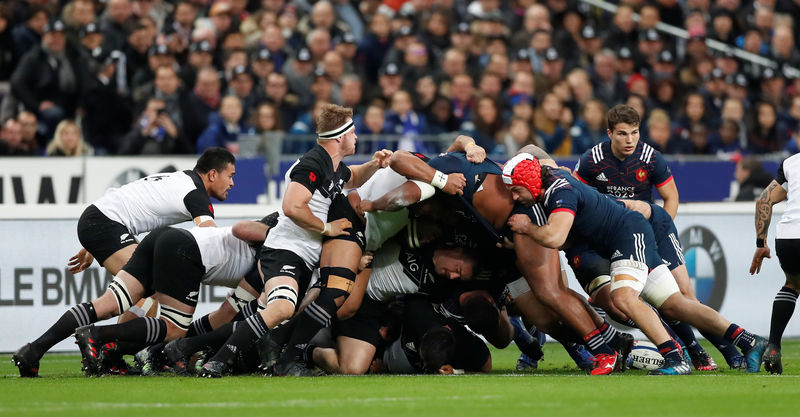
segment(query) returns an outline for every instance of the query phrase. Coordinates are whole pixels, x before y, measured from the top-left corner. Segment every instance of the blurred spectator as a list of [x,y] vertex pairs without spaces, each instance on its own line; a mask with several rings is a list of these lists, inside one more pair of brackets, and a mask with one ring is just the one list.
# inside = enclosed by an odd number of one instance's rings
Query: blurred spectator
[[622,3],[618,8],[614,16],[612,24],[603,46],[606,48],[618,48],[624,46],[635,49],[637,40],[636,23],[633,19],[634,11],[632,7]]
[[673,154],[690,152],[690,143],[687,141],[673,135],[670,120],[668,113],[661,109],[657,109],[652,111],[647,120],[648,134],[642,139],[659,151],[665,154]]
[[14,41],[12,33],[11,9],[5,5],[0,5],[0,81],[7,81],[10,77],[16,65],[16,60],[14,54]]
[[184,133],[187,140],[193,147],[197,142],[198,138],[208,125],[209,115],[216,111],[220,103],[220,80],[218,72],[209,66],[200,70],[197,76],[197,80],[193,90],[188,96],[187,102],[184,113]]
[[413,96],[414,100],[414,107],[415,111],[422,114],[429,115],[434,101],[437,96],[437,86],[432,75],[426,75],[417,80]]
[[436,96],[433,102],[427,119],[428,125],[429,133],[434,134],[443,134],[458,131],[461,123],[455,116],[452,110],[452,101],[444,96]]
[[505,131],[504,122],[498,105],[496,101],[489,97],[482,97],[477,100],[475,108],[473,112],[471,121],[463,123],[460,130],[468,133],[468,135],[474,138],[476,143],[484,148],[488,154],[506,154],[504,147],[503,149]]
[[724,101],[721,117],[723,121],[727,120],[733,122],[737,125],[739,134],[738,139],[740,149],[747,149],[748,143],[748,130],[745,118],[745,108],[744,104],[741,100],[731,97]]
[[104,39],[104,35],[99,26],[95,22],[91,22],[83,27],[80,32],[80,43],[82,47],[82,51],[90,55],[94,49],[102,47]]
[[541,73],[535,75],[535,91],[540,92],[545,92],[551,90],[553,86],[563,78],[564,60],[556,48],[550,47],[545,51],[542,63],[541,64],[542,68]]
[[322,68],[317,68],[314,72],[313,80],[309,90],[310,92],[309,98],[314,101],[324,101],[337,104],[341,102],[340,97],[334,95],[333,84]]
[[749,144],[748,148],[753,152],[761,154],[771,152],[776,152],[782,150],[786,143],[788,138],[782,138],[779,134],[777,123],[777,113],[774,105],[767,102],[759,102],[755,107],[755,116],[748,136],[749,140]]
[[[124,79],[125,83],[124,90],[133,90],[137,85],[135,81],[147,79],[146,73],[150,71],[149,64],[149,57],[148,53],[153,43],[153,39],[150,35],[150,28],[140,22],[132,23],[130,32],[127,37],[127,41],[122,48],[122,51],[125,56],[125,75]],[[139,72],[144,72],[144,74],[139,74]]]
[[131,131],[121,140],[119,154],[128,155],[147,155],[180,154],[191,153],[192,147],[181,134],[176,124],[171,117],[163,100],[158,98],[150,98],[147,102],[144,110],[138,121]]
[[22,146],[30,150],[37,155],[41,155],[41,149],[45,148],[48,139],[41,135],[37,129],[37,119],[35,114],[27,111],[22,111],[17,117],[17,121],[19,122],[21,135],[21,142]]
[[679,95],[678,84],[673,78],[664,78],[655,82],[651,91],[652,93],[650,103],[654,109],[661,109],[665,111],[669,114],[676,114],[679,107],[678,99]]
[[186,64],[183,65],[180,72],[180,76],[185,86],[191,86],[195,85],[198,71],[202,68],[211,67],[213,64],[213,48],[210,42],[204,40],[202,41],[192,43],[189,47],[189,52]]
[[711,28],[709,37],[732,46],[735,44],[735,40],[738,35],[738,27],[736,27],[734,14],[731,11],[721,8],[712,13]]
[[550,13],[546,6],[542,4],[534,4],[526,9],[523,22],[523,29],[512,36],[511,43],[511,47],[516,50],[528,47],[529,40],[532,38],[534,32],[538,30],[548,31],[553,29],[550,22]]
[[58,123],[53,138],[48,145],[46,151],[46,156],[75,156],[92,155],[92,148],[84,142],[81,132],[78,126],[73,120],[66,119]]
[[201,153],[212,146],[225,147],[233,153],[238,155],[238,138],[240,134],[251,134],[256,131],[242,118],[243,112],[241,101],[236,96],[226,96],[221,101],[219,113],[212,113],[209,119],[209,124],[207,128],[200,136],[197,143],[197,154]]
[[450,88],[450,93],[453,109],[454,116],[462,123],[471,120],[474,103],[475,103],[473,95],[473,80],[468,74],[458,74],[453,79]]
[[272,60],[275,66],[275,71],[283,71],[283,68],[286,62],[289,58],[289,54],[285,46],[285,41],[280,27],[275,24],[270,24],[262,31],[261,42],[261,46],[269,51]]
[[84,112],[82,124],[85,140],[93,147],[96,153],[101,154],[116,153],[119,139],[130,130],[132,106],[118,94],[115,81],[115,75],[121,55],[120,51],[108,51],[100,47],[92,50],[92,67],[82,99],[82,105]]
[[46,26],[41,46],[35,47],[24,56],[12,76],[11,82],[13,95],[23,104],[25,109],[34,113],[43,125],[46,136],[50,136],[58,123],[64,118],[74,117],[83,85],[83,81],[86,70],[82,62],[72,50],[67,49],[63,22],[56,20]]
[[12,31],[15,62],[17,62],[29,51],[39,46],[46,26],[47,26],[49,16],[43,5],[37,4],[32,4],[28,6],[26,14],[25,21],[16,25]]
[[291,126],[295,121],[298,116],[299,110],[299,98],[293,93],[289,92],[288,82],[285,75],[281,73],[273,72],[267,77],[267,84],[265,88],[265,93],[266,99],[280,109],[281,126]]
[[266,87],[267,77],[276,69],[270,53],[268,49],[264,48],[261,48],[251,54],[250,61],[251,68],[254,80],[254,91],[262,91]]
[[795,96],[792,100],[791,105],[787,111],[783,112],[779,115],[779,122],[783,130],[789,138],[784,149],[791,154],[794,154],[800,151],[800,96]]
[[783,102],[788,96],[784,94],[786,85],[783,76],[775,70],[771,68],[766,68],[762,70],[760,88],[761,95],[757,98],[763,101],[768,102],[777,107],[783,107],[784,103]]
[[734,201],[754,201],[772,180],[774,177],[765,171],[761,162],[756,156],[746,156],[744,157],[739,157],[737,161],[734,176],[739,188]]
[[675,122],[675,134],[684,140],[690,140],[690,134],[694,125],[706,125],[708,121],[706,110],[705,102],[701,94],[697,93],[689,93],[684,100],[684,104],[681,116]]
[[720,154],[731,154],[735,152],[743,153],[744,149],[739,141],[740,131],[740,127],[734,120],[723,119],[719,129],[719,133],[716,138],[712,138],[711,147],[711,151]]
[[369,29],[363,41],[359,45],[357,49],[357,57],[364,69],[364,73],[369,83],[375,83],[378,79],[378,73],[385,56],[390,48],[391,44],[389,19],[381,13],[374,15],[369,25]]
[[570,110],[564,107],[563,104],[555,94],[551,92],[545,95],[540,106],[535,110],[534,117],[534,125],[536,128],[536,134],[542,141],[545,145],[545,150],[549,153],[555,156],[563,156],[572,154],[571,147],[572,143],[568,130],[572,124],[573,120],[573,116]]
[[126,42],[126,31],[125,26],[129,24],[132,19],[132,14],[130,4],[128,0],[108,0],[107,6],[100,23],[102,30],[105,35],[105,39],[106,47],[111,50],[121,50]]
[[627,91],[625,83],[620,79],[616,71],[616,58],[614,53],[608,49],[604,49],[594,56],[594,73],[592,79],[592,83],[595,97],[600,99],[609,107],[614,105],[624,100]]
[[267,156],[267,174],[274,176],[279,174],[280,166],[280,160],[281,144],[284,137],[284,129],[281,123],[278,110],[272,103],[264,103],[259,104],[251,120],[251,124],[255,129],[255,133],[261,136],[260,143],[264,144],[266,148],[260,148],[255,150],[260,154]]
[[708,155],[714,153],[714,150],[711,145],[712,142],[719,142],[716,132],[709,132],[707,125],[700,123],[695,123],[690,126],[689,133],[689,139],[692,146],[690,154],[691,153],[698,155]]
[[577,62],[579,67],[584,68],[590,67],[594,61],[594,55],[602,49],[603,39],[598,29],[593,24],[588,24],[581,29],[581,40],[578,44],[580,50],[580,54]]
[[607,108],[603,102],[597,99],[593,99],[588,101],[584,104],[581,116],[575,123],[570,130],[570,134],[572,138],[572,154],[582,154],[593,146],[601,142],[608,140],[606,121],[605,116],[606,116]]
[[38,148],[35,142],[27,142],[23,141],[22,128],[19,122],[13,118],[8,120],[4,123],[0,132],[0,156],[30,156],[39,155]]
[[[390,110],[386,115],[386,122],[389,126],[390,133],[401,136],[396,148],[413,152],[420,152],[427,153],[435,151],[420,140],[420,135],[427,134],[427,128],[425,116],[419,114],[414,111],[410,94],[404,90],[399,90],[393,95],[391,103]],[[378,149],[385,146],[381,145]]]
[[294,57],[289,59],[284,67],[283,72],[288,82],[291,91],[298,94],[302,98],[306,99],[302,101],[304,107],[311,103],[310,98],[307,93],[309,90],[314,77],[314,69],[310,51],[306,48],[301,48]]
[[252,74],[246,66],[241,65],[234,67],[228,84],[228,90],[227,95],[232,95],[240,99],[243,109],[242,119],[246,120],[250,119],[258,103],[258,98],[253,88],[254,84]]
[[507,157],[513,157],[522,147],[531,144],[541,147],[545,147],[538,138],[534,136],[530,121],[520,118],[515,117],[511,119],[508,131],[503,138],[503,142]]

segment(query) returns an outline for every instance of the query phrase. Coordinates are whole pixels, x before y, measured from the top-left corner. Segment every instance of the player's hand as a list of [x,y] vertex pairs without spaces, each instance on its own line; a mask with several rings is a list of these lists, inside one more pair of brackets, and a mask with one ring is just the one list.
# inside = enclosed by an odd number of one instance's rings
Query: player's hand
[[391,156],[393,154],[391,150],[383,149],[378,151],[373,155],[372,160],[377,161],[380,165],[381,169],[389,166]]
[[533,225],[530,219],[527,215],[519,214],[515,214],[509,218],[508,223],[514,233],[527,234],[529,230]]
[[643,215],[647,219],[651,218],[652,213],[652,209],[649,203],[637,200],[631,200],[621,199],[624,205],[630,210],[638,212]]
[[372,252],[365,252],[361,257],[359,263],[359,271],[362,271],[371,267],[371,264],[374,256]]
[[344,230],[352,228],[352,224],[348,219],[342,218],[343,219],[338,219],[328,223],[329,225],[328,230],[323,234],[327,236],[336,236],[345,235],[350,233]]
[[94,262],[94,258],[86,249],[82,248],[78,253],[69,259],[68,264],[68,269],[70,273],[75,274],[83,271],[90,266]]
[[464,175],[460,173],[452,173],[448,175],[447,182],[442,189],[442,191],[448,194],[453,195],[463,195],[463,189],[466,184],[466,181]]
[[762,248],[756,248],[751,264],[749,271],[751,275],[759,273],[761,268],[763,259],[766,258],[771,258],[770,252],[770,248],[766,245]]

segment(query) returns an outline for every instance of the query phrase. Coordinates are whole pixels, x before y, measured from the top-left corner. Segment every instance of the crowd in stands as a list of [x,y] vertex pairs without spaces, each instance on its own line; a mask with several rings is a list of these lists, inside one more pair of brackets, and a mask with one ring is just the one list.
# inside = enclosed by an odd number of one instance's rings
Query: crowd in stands
[[[641,138],[666,154],[691,154],[799,152],[800,83],[791,68],[799,68],[800,2],[793,0],[621,0],[614,15],[576,0],[330,0],[10,0],[0,3],[0,82],[8,82],[0,107],[0,155],[120,155],[197,153],[212,145],[236,149],[240,136],[273,133],[314,134],[314,116],[325,102],[354,107],[359,135],[375,135],[379,140],[360,143],[360,152],[383,146],[425,152],[437,151],[425,137],[456,132],[467,133],[492,154],[506,156],[528,143],[538,144],[556,156],[580,154],[606,138],[605,110],[620,102],[634,106],[642,116]],[[775,61],[778,68],[766,67],[708,47],[709,38]],[[688,39],[674,37],[655,28],[659,21],[688,31]],[[284,144],[284,152],[301,152],[306,143]]]

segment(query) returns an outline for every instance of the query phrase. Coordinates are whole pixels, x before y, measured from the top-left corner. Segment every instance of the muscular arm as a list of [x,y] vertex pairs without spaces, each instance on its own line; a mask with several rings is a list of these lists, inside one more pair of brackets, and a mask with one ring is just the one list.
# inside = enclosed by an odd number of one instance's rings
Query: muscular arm
[[535,241],[541,245],[548,248],[558,249],[565,243],[574,220],[574,214],[568,211],[558,211],[551,213],[546,224],[542,226],[537,226],[531,223],[530,219],[526,215],[518,214],[515,215],[508,221],[515,233],[521,233],[529,236]]
[[679,203],[679,195],[677,187],[674,179],[666,183],[656,189],[658,193],[664,202],[664,208],[670,215],[674,219],[676,216]]
[[467,155],[467,160],[476,164],[484,161],[486,157],[486,153],[485,149],[475,143],[474,139],[465,135],[459,135],[445,152],[463,152]]
[[312,193],[305,187],[301,184],[296,182],[291,182],[287,187],[283,200],[282,207],[285,215],[291,219],[297,225],[307,230],[320,233],[325,229],[325,223],[313,214],[308,204],[312,197]]
[[252,244],[256,244],[263,243],[270,227],[260,222],[245,220],[237,222],[233,227],[232,230],[233,235],[239,239]]
[[786,197],[787,191],[774,180],[773,180],[761,194],[756,202],[755,225],[757,238],[766,240],[772,214],[772,206],[777,203],[783,201]]
[[[396,151],[390,159],[390,166],[393,170],[409,179],[430,183],[434,180],[437,170],[430,166],[422,160],[406,151]],[[447,182],[445,187],[441,190],[449,194],[463,194],[463,188],[466,182],[462,173],[452,173],[447,176]]]
[[203,227],[216,227],[216,223],[215,223],[214,219],[209,216],[198,216],[193,219],[194,222],[196,226]]
[[381,211],[396,211],[420,201],[422,194],[420,187],[412,181],[408,181],[383,195],[383,196],[373,201],[367,201],[365,200],[361,202],[361,207],[364,211],[368,212],[380,210]]
[[360,165],[350,166],[351,176],[345,188],[356,188],[362,185],[380,168],[388,166],[388,162],[392,152],[384,149],[375,153],[370,161]]

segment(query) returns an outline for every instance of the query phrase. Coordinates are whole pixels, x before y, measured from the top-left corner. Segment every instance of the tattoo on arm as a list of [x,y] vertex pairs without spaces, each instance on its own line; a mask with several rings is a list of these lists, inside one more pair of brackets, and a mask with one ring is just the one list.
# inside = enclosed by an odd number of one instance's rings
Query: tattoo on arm
[[780,186],[773,181],[761,194],[757,200],[756,204],[755,223],[757,238],[766,239],[768,229],[770,224],[772,213],[772,205],[774,204],[771,200],[770,196],[775,188]]

